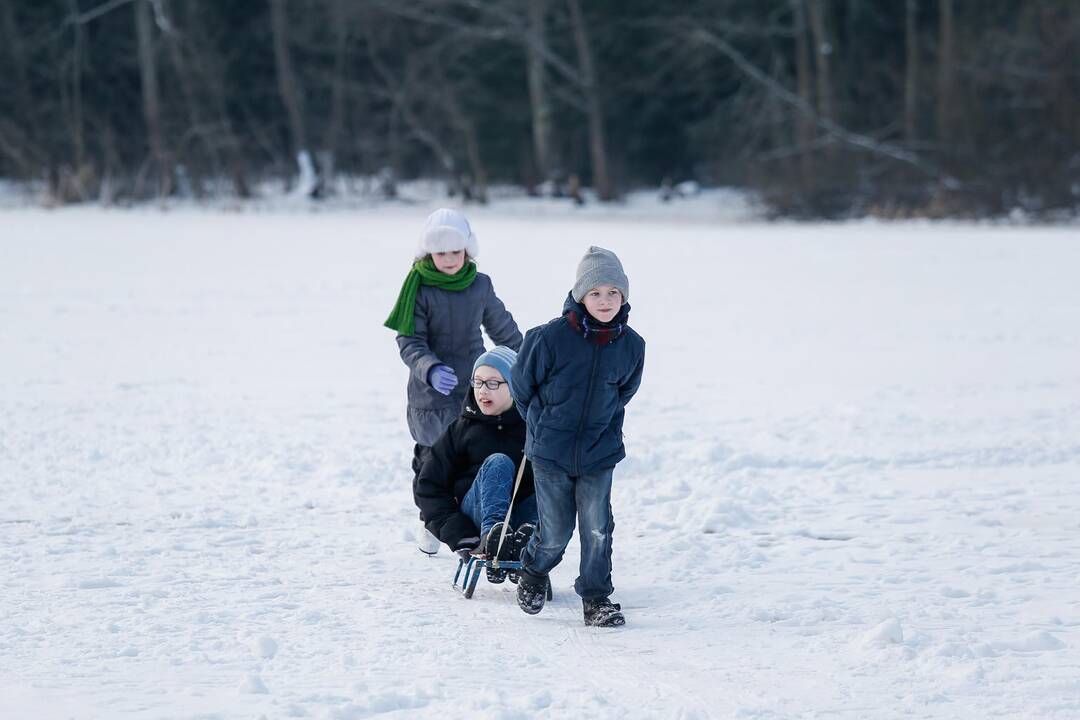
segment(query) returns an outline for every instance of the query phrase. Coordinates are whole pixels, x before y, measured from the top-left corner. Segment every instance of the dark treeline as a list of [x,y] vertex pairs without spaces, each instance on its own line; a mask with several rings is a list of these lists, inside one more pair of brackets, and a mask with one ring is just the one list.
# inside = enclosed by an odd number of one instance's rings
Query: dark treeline
[[798,216],[884,215],[986,215],[1022,208],[1035,214],[1078,206],[1080,191],[1080,3],[1073,0],[323,0],[0,0],[0,177],[45,181],[56,202],[150,198],[177,194],[249,196],[257,181],[285,177],[316,197],[330,193],[337,174],[446,178],[482,202],[491,183],[515,183],[534,190],[545,180],[579,178],[605,200],[630,189],[686,179],[755,189],[778,214]]

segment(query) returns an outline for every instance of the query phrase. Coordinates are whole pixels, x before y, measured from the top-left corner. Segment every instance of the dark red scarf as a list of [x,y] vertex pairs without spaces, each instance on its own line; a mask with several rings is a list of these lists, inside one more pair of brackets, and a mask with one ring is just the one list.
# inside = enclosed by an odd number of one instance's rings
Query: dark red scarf
[[569,309],[565,315],[572,329],[589,342],[598,345],[604,345],[612,343],[622,335],[628,316],[628,307],[625,303],[613,320],[604,324],[589,316],[587,312],[582,312],[576,309]]

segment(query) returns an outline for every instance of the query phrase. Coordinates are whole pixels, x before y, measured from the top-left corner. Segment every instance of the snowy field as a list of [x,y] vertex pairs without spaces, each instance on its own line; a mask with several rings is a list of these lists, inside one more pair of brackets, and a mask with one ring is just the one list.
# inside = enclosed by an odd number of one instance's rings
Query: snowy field
[[472,211],[482,267],[524,330],[557,314],[581,253],[592,242],[618,251],[631,278],[632,323],[648,341],[645,382],[626,414],[628,457],[615,474],[615,595],[629,618],[625,629],[586,629],[573,591],[577,544],[554,574],[555,601],[534,618],[517,609],[510,585],[480,584],[472,601],[452,592],[453,555],[422,558],[414,548],[403,367],[382,321],[393,303],[427,208],[322,213],[219,213],[204,211],[6,210],[0,224],[0,718],[589,718],[1026,718],[1076,720],[1080,707],[1080,230],[941,224],[772,225],[664,217]]

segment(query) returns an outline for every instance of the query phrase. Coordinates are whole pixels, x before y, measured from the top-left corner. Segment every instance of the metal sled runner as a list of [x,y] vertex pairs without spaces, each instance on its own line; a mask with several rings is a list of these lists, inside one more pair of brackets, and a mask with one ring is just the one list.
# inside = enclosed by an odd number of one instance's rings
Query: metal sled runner
[[[482,571],[489,566],[510,571],[519,571],[522,565],[521,561],[500,561],[496,566],[492,560],[479,556],[470,556],[469,560],[459,559],[458,567],[453,580],[453,587],[463,593],[465,599],[471,599]],[[546,599],[551,600],[553,596],[550,581],[546,591]],[[461,576],[464,569],[464,577]],[[461,582],[459,587],[459,578]]]

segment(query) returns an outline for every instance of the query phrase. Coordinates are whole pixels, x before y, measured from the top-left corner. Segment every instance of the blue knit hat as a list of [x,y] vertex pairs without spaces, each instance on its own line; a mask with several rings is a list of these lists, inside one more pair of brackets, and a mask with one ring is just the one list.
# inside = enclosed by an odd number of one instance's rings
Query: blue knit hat
[[513,350],[505,346],[496,346],[496,347],[480,355],[475,362],[472,371],[474,375],[477,369],[481,366],[488,366],[496,369],[501,373],[505,381],[510,382],[511,378],[512,369],[517,357],[517,353]]

